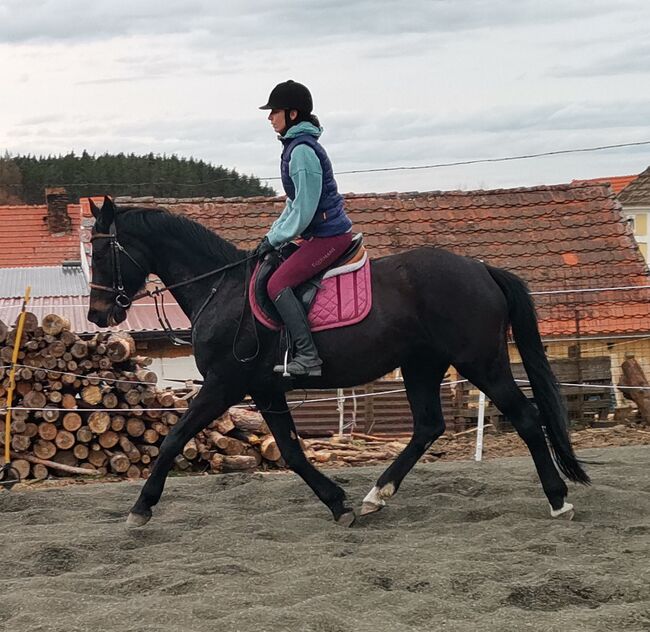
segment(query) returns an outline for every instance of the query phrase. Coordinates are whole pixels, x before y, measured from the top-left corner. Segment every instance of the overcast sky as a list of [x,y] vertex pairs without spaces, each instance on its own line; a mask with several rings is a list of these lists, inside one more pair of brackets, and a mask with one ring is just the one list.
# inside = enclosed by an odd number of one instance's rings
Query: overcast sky
[[[0,0],[0,151],[19,153],[113,152],[164,153],[199,158],[260,177],[277,176],[279,144],[263,113],[257,109],[277,82],[292,78],[308,85],[325,131],[322,138],[337,171],[458,161],[650,140],[650,1],[646,0],[219,0]],[[650,165],[650,145],[640,147],[509,162],[412,171],[338,176],[341,191],[366,192],[490,188],[568,182],[573,179],[638,173]]]

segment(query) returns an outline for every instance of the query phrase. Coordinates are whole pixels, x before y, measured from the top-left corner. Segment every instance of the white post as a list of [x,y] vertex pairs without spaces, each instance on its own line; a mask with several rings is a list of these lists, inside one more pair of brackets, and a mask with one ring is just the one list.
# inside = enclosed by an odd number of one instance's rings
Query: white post
[[343,389],[339,388],[337,391],[337,409],[339,413],[339,438],[343,438],[344,420],[344,406],[345,402],[344,393]]
[[475,461],[481,461],[482,459],[484,427],[485,407],[485,395],[481,390],[479,393],[479,402],[477,426],[477,436],[475,456]]

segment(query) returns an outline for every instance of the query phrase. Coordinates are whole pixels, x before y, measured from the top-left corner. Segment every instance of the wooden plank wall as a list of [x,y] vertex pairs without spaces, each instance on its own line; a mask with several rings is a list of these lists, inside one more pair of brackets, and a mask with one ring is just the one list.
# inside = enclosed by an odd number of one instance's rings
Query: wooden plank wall
[[[344,396],[356,395],[361,396],[388,391],[399,391],[383,395],[375,394],[371,397],[357,397],[357,405],[355,431],[371,434],[397,434],[413,432],[412,416],[402,380],[379,380],[370,384],[353,389],[348,388],[344,389]],[[336,389],[291,392],[288,396],[289,406],[293,408],[293,416],[299,431],[304,436],[325,436],[338,432],[339,422],[339,412],[337,408],[337,401],[329,401],[300,404],[305,399],[332,399],[337,397]],[[453,422],[453,401],[451,387],[442,386],[443,410],[446,419]],[[346,400],[344,407],[344,423],[351,423],[353,418],[353,400]]]

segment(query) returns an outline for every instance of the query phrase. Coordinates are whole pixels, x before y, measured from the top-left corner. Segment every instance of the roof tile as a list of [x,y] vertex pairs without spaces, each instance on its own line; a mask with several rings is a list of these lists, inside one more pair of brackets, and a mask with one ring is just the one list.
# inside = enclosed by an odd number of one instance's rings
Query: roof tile
[[632,174],[634,175],[617,176],[584,180],[574,180],[573,183],[582,184],[586,184],[590,183],[597,184],[609,184],[617,195],[637,178],[639,174]]
[[33,206],[21,205],[19,206],[0,206],[0,267],[27,267],[60,265],[64,260],[80,260],[79,231],[81,213],[79,205],[68,205],[68,212],[72,220],[72,229],[70,233],[62,235],[53,235],[49,232],[46,221],[47,215],[47,206],[43,205]]

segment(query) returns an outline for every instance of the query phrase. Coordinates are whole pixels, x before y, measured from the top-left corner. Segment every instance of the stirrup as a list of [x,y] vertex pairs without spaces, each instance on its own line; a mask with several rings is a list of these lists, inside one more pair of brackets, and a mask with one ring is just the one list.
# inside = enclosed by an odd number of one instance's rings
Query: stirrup
[[322,369],[321,365],[305,366],[300,363],[293,360],[287,364],[285,359],[285,363],[283,366],[282,364],[274,366],[274,372],[283,374],[283,377],[297,376],[318,377],[322,375]]

